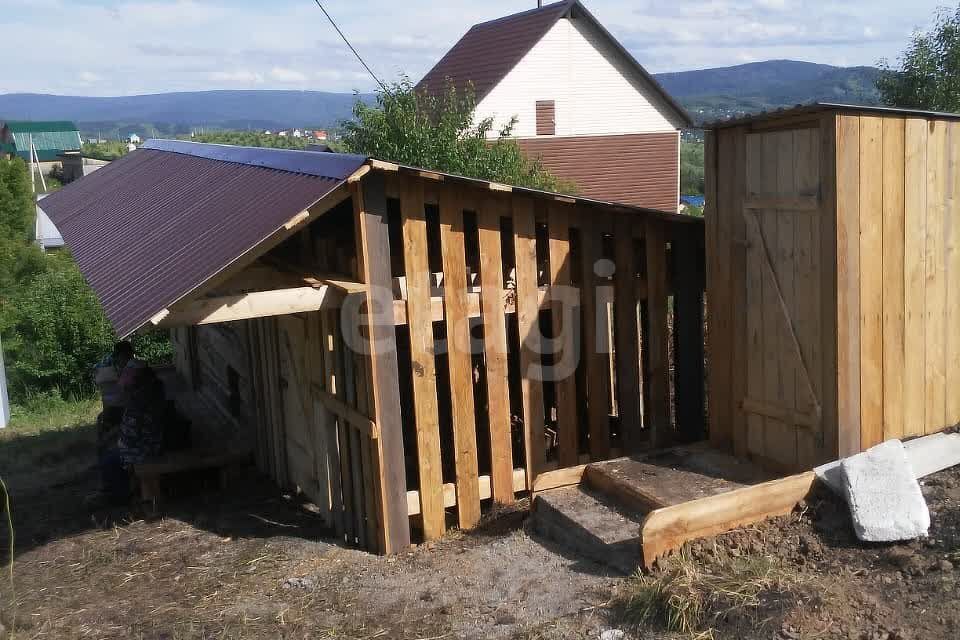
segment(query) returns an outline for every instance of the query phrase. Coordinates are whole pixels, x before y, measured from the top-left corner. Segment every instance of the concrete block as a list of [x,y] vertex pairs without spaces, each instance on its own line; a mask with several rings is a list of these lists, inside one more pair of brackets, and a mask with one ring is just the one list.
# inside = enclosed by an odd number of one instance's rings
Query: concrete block
[[845,496],[850,507],[854,528],[859,539],[866,541],[884,542],[910,539],[927,535],[930,524],[929,511],[903,445],[899,440],[890,440],[861,453],[842,460],[839,467]]

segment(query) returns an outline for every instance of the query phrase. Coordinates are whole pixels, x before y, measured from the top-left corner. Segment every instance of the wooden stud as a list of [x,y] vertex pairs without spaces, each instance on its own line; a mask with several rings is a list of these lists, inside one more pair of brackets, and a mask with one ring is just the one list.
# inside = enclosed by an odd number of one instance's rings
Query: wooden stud
[[510,406],[507,363],[507,348],[505,318],[503,307],[503,272],[501,250],[500,211],[506,201],[493,196],[483,198],[478,217],[480,256],[481,303],[486,367],[487,392],[491,447],[491,469],[493,497],[496,502],[507,504],[514,502]]
[[860,380],[861,450],[880,443],[883,439],[883,332],[882,323],[883,301],[883,170],[883,121],[880,117],[860,117],[859,221],[860,247]]
[[532,201],[528,198],[517,198],[513,204],[514,245],[516,268],[516,307],[520,344],[520,364],[523,411],[527,487],[533,487],[536,478],[546,462],[546,446],[544,430],[545,419],[540,356],[541,352],[539,319],[540,309],[535,220]]
[[[766,363],[764,359],[766,335],[764,331],[763,316],[764,288],[764,257],[761,240],[748,230],[746,258],[746,302],[747,354],[746,371],[747,383],[744,395],[766,400],[764,384]],[[763,134],[750,134],[745,136],[747,168],[745,178],[745,189],[758,189],[765,182],[764,175],[767,164],[764,157]],[[745,454],[764,455],[764,417],[753,414],[744,414],[746,433],[740,448],[734,448],[739,457]],[[711,302],[711,314],[714,304],[724,305],[721,301],[717,303]],[[711,341],[711,351],[715,347]],[[723,308],[720,313],[727,311]]]
[[407,310],[410,343],[415,419],[416,423],[417,455],[420,483],[421,512],[425,539],[430,540],[443,535],[445,528],[445,516],[442,493],[442,476],[433,323],[431,309],[431,281],[428,257],[426,224],[422,184],[421,180],[404,177],[400,186],[404,258],[406,274]]
[[[581,259],[581,302],[583,326],[582,354],[586,361],[590,456],[594,460],[604,460],[610,455],[610,382],[609,378],[610,364],[610,350],[608,342],[607,295],[598,296],[596,265],[603,257],[603,233],[610,228],[611,222],[607,216],[596,218],[587,209],[579,209]],[[609,288],[603,280],[603,289]]]
[[674,284],[674,331],[676,336],[675,365],[676,423],[680,438],[688,443],[705,438],[704,393],[704,376],[703,289],[698,258],[702,229],[698,227],[674,226],[671,238],[672,256],[676,276]]
[[[336,536],[340,541],[344,540],[346,529],[344,514],[343,490],[341,476],[340,447],[337,426],[338,417],[328,409],[322,416],[320,425],[327,453],[330,483],[331,508]],[[336,398],[335,347],[335,333],[336,327],[335,312],[320,312],[320,331],[323,355],[323,393],[332,398]]]
[[925,347],[926,373],[924,432],[928,434],[946,427],[946,301],[946,279],[945,275],[946,255],[944,228],[946,201],[946,122],[934,120],[929,122],[929,134],[927,152],[926,260]]
[[[579,328],[576,324],[580,308],[566,309],[562,299],[553,295],[554,287],[561,289],[570,287],[571,279],[568,207],[558,203],[551,203],[548,210],[548,226],[549,240],[551,301],[554,353],[553,368],[555,381],[558,441],[558,462],[561,467],[577,465],[578,455],[577,395],[575,369],[579,356],[576,345],[579,338]],[[574,321],[574,326],[565,326],[565,314]],[[563,371],[569,367],[570,372]]]
[[646,266],[648,293],[648,334],[645,341],[648,346],[649,380],[649,401],[650,413],[648,426],[651,433],[651,442],[654,447],[668,446],[673,438],[673,430],[670,423],[670,395],[668,349],[669,334],[667,324],[667,314],[668,300],[667,294],[668,268],[666,256],[666,246],[665,223],[649,216],[646,221]]
[[443,286],[453,425],[458,519],[460,528],[469,529],[475,527],[480,518],[477,447],[470,333],[464,233],[463,210],[455,189],[448,186],[439,190],[439,208],[442,252],[443,256]]
[[[777,209],[771,214],[777,217],[776,235],[771,238],[774,272],[778,282],[775,287],[779,289],[776,295],[785,302],[777,321],[778,367],[780,373],[777,392],[777,402],[779,406],[795,410],[797,406],[797,381],[802,376],[796,351],[793,347],[791,332],[797,313],[793,303],[796,299],[795,225],[797,217],[781,209]],[[795,188],[796,170],[795,129],[776,133],[779,138],[777,147],[775,192],[782,195],[794,193]],[[797,459],[797,430],[795,426],[778,421],[771,421],[777,428],[768,430],[767,455],[788,467],[795,467]]]
[[[743,127],[730,130],[728,142],[733,151],[724,157],[732,171],[732,188],[728,188],[730,199],[726,206],[724,215],[730,229],[723,234],[730,244],[729,255],[725,269],[729,279],[727,301],[720,301],[724,308],[716,311],[724,313],[730,333],[725,351],[730,363],[729,373],[720,372],[718,376],[729,376],[729,397],[724,410],[731,424],[724,427],[719,440],[728,443],[732,440],[733,450],[737,455],[746,456],[747,446],[747,422],[745,414],[737,410],[735,403],[747,395],[747,361],[748,357],[746,300],[747,266],[747,234],[746,221],[741,214],[746,182],[746,135]],[[711,442],[715,441],[711,432]]]
[[[374,421],[379,425],[381,436],[377,443],[377,472],[385,553],[396,553],[408,547],[411,542],[406,505],[405,463],[401,420],[395,334],[393,323],[384,323],[382,319],[369,326],[370,363],[374,402]],[[358,252],[361,256],[361,279],[367,286],[366,307],[381,316],[392,308],[392,282],[384,178],[380,172],[370,172],[360,183],[362,189],[354,189],[354,213],[359,236]]]
[[641,417],[640,357],[634,240],[631,226],[638,221],[619,215],[615,220],[614,239],[614,260],[616,267],[614,278],[615,298],[614,308],[615,318],[615,349],[617,400],[619,415],[619,428],[625,452],[629,454],[639,449],[643,425]]
[[818,463],[839,457],[838,446],[839,441],[838,398],[839,385],[838,368],[838,270],[838,239],[836,183],[837,143],[839,119],[833,112],[821,115],[819,132],[820,142],[820,185],[822,208],[819,218],[819,228],[814,230],[820,241],[820,277],[818,281],[820,310],[819,324],[821,363],[821,391],[823,414],[821,429],[822,443]]
[[[807,410],[816,403],[823,407],[823,383],[821,335],[821,301],[823,294],[820,285],[820,273],[822,269],[820,225],[824,224],[824,215],[798,217],[795,222],[796,249],[795,314],[797,335],[811,379],[813,399],[802,377],[796,379],[797,409]],[[797,129],[794,133],[794,145],[796,156],[795,191],[800,194],[821,191],[823,178],[820,171],[820,145],[821,133],[819,128]],[[805,469],[811,468],[821,461],[823,454],[823,416],[819,416],[811,430],[797,429],[797,467]]]
[[883,361],[882,412],[883,416],[882,439],[902,438],[904,429],[904,406],[903,401],[905,353],[904,352],[904,165],[905,153],[904,142],[905,120],[886,116],[883,120],[882,145],[882,310],[882,339]]
[[946,313],[946,390],[946,409],[945,424],[950,425],[960,424],[960,393],[955,392],[960,386],[960,304],[960,126],[955,121],[947,124],[946,185],[944,232],[946,256],[946,278],[947,284]]
[[927,122],[922,119],[907,119],[905,123],[904,209],[904,363],[903,386],[904,437],[923,435],[926,421],[925,414],[926,378],[925,347],[926,343],[925,330],[926,279],[925,275],[927,184]]
[[844,457],[861,451],[860,377],[860,240],[859,178],[860,166],[860,120],[858,116],[838,115],[836,150],[837,289],[838,391],[838,456]]

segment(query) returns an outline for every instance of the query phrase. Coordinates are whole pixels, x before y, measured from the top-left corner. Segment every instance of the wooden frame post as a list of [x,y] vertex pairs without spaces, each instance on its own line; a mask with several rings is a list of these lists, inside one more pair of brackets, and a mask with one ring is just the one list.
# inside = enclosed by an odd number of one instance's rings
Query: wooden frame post
[[677,426],[679,438],[684,441],[695,441],[706,437],[706,425],[704,412],[703,289],[702,266],[699,259],[702,227],[693,225],[675,225],[673,234],[671,255],[674,267],[675,350],[675,377]]
[[[403,550],[410,545],[409,519],[407,513],[405,464],[395,331],[393,324],[373,321],[368,327],[370,358],[370,379],[373,389],[373,418],[379,429],[375,469],[382,527],[383,551],[389,555]],[[360,183],[351,185],[357,237],[358,274],[367,286],[366,303],[369,318],[376,318],[378,310],[392,310],[392,279],[384,176],[378,172],[369,172]]]

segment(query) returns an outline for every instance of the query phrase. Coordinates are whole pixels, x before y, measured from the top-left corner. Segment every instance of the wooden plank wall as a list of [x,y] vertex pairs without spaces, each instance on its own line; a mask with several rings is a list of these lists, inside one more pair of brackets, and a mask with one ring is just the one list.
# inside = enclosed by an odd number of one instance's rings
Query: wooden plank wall
[[[859,345],[859,360],[840,364],[840,380],[852,379],[859,369],[859,398],[840,389],[841,404],[859,427],[859,431],[841,429],[841,453],[863,449],[889,438],[900,438],[932,433],[960,422],[960,406],[950,390],[950,381],[960,381],[960,275],[960,254],[955,250],[960,240],[960,212],[954,196],[960,159],[960,124],[941,120],[888,116],[842,115],[839,127],[848,134],[837,141],[838,164],[859,165],[859,183],[842,187],[838,175],[838,191],[847,194],[838,207],[838,215],[859,227],[859,335],[841,336]],[[853,278],[853,269],[841,264],[839,277]],[[853,295],[841,288],[838,299],[842,307]]]
[[[399,211],[390,252],[403,254],[395,296],[395,324],[408,326],[411,353],[399,355],[398,366],[409,369],[413,395],[401,399],[401,410],[413,416],[415,473],[407,475],[409,512],[423,539],[435,538],[452,524],[468,530],[478,523],[481,501],[512,502],[516,493],[536,487],[539,476],[636,449],[673,442],[676,406],[685,406],[684,429],[689,440],[704,432],[702,224],[698,221],[675,222],[636,213],[617,214],[557,200],[550,202],[400,172],[387,174],[388,209]],[[683,299],[683,362],[669,362],[667,317],[673,296]],[[436,406],[445,406],[439,389],[450,389],[452,447],[443,446],[445,424],[438,430]],[[677,243],[682,264],[668,260],[670,243]],[[565,311],[559,300],[568,300],[571,291],[579,304]],[[676,377],[677,400],[670,404],[671,371]],[[434,359],[446,353],[448,367],[439,367]],[[439,370],[448,371],[449,381],[436,381]],[[641,344],[651,352],[641,359]],[[620,415],[612,415],[612,406],[620,407]]]
[[932,433],[960,422],[960,397],[948,392],[960,378],[960,241],[960,123],[894,115],[827,112],[803,122],[767,122],[709,132],[707,144],[707,225],[710,436],[713,442],[780,468],[808,468],[817,462],[855,453],[888,439]]
[[821,134],[816,122],[804,126],[754,131],[742,126],[710,132],[707,143],[707,246],[710,439],[716,445],[782,470],[809,466],[824,457],[822,321],[822,279],[821,226],[824,219],[820,177]]

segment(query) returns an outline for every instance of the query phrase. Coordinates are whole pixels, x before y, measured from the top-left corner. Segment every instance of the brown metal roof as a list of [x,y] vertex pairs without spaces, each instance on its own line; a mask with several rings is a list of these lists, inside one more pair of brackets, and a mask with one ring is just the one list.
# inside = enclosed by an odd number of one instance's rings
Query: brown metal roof
[[827,112],[861,113],[902,117],[912,117],[936,120],[960,120],[960,113],[940,112],[873,105],[860,105],[839,103],[815,102],[808,104],[804,104],[714,121],[702,124],[703,129],[718,129],[751,124],[757,122],[773,121],[784,118],[792,118],[808,115],[812,116]]
[[158,140],[45,197],[43,208],[60,231],[118,334],[125,337],[146,324],[153,316],[191,292],[278,230],[283,224],[327,195],[366,161],[365,157],[340,154],[252,149]]
[[478,102],[502,80],[560,19],[570,16],[587,19],[609,40],[630,65],[658,94],[686,127],[692,126],[692,121],[683,107],[670,95],[578,0],[565,0],[473,26],[416,85],[417,90],[433,93],[443,90],[448,77],[459,92],[472,81]]

